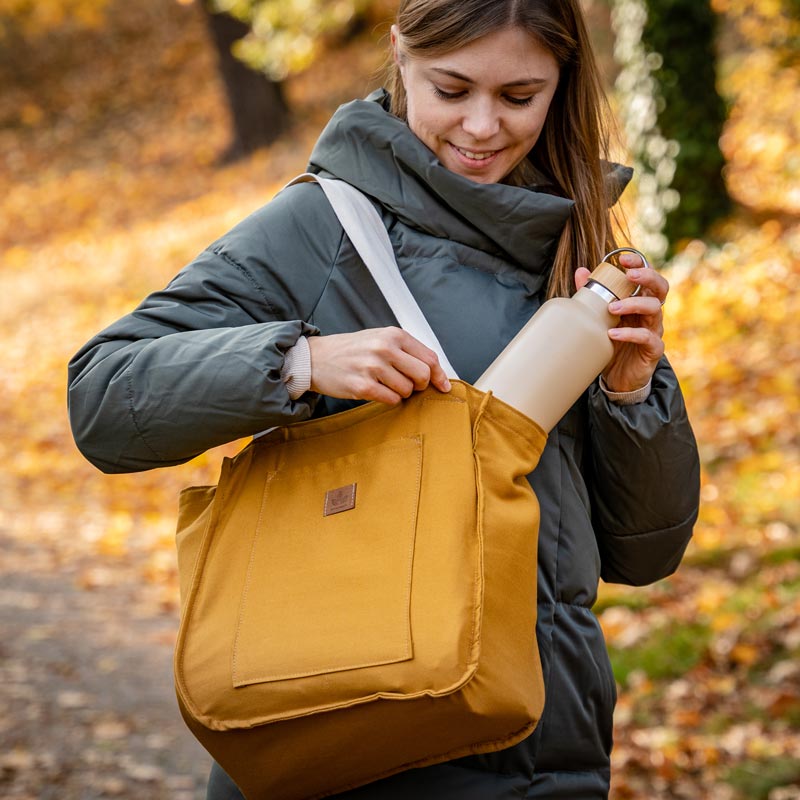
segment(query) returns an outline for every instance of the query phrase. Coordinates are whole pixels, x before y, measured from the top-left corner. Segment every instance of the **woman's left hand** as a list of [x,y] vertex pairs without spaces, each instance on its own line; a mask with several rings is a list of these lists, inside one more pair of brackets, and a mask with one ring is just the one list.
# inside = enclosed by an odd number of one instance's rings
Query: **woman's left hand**
[[[614,392],[630,392],[645,386],[651,378],[658,362],[664,352],[662,307],[666,299],[669,288],[667,280],[654,269],[645,268],[641,258],[634,253],[626,252],[619,255],[619,264],[627,269],[627,278],[643,288],[637,296],[610,303],[609,312],[621,317],[619,325],[608,332],[614,344],[614,356],[602,375],[607,388]],[[575,274],[576,285],[579,290],[588,282],[590,270],[580,267]]]

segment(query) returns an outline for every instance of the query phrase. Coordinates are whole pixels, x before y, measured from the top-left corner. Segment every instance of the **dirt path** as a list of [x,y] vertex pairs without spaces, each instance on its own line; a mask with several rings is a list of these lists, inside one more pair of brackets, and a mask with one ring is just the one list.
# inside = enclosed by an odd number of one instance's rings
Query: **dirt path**
[[66,558],[60,547],[32,535],[28,540],[7,527],[0,530],[0,795],[7,800],[92,800],[103,798],[162,800],[192,800],[203,798],[210,759],[187,731],[179,715],[173,691],[171,660],[177,621],[175,608],[164,608],[154,586],[138,580],[135,560],[103,565],[80,556]]

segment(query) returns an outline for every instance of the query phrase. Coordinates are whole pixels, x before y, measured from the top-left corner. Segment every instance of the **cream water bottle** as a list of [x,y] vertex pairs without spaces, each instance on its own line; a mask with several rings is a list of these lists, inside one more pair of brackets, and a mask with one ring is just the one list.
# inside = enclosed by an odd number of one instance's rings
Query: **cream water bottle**
[[632,248],[621,248],[605,256],[604,261],[592,272],[586,285],[569,298],[553,298],[547,301],[509,343],[474,385],[482,391],[489,391],[539,424],[548,433],[612,359],[613,344],[608,335],[609,329],[618,325],[619,317],[609,313],[608,306],[613,300],[626,298],[638,292],[638,287],[626,278],[623,270],[605,261],[620,251],[635,252],[648,267],[643,255]]

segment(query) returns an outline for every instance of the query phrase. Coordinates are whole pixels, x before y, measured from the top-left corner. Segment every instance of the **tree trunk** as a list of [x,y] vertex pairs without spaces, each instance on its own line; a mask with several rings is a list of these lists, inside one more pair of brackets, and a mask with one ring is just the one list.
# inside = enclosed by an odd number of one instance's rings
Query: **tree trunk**
[[726,117],[726,107],[716,88],[715,15],[708,0],[647,0],[648,18],[643,34],[644,45],[649,51],[660,54],[664,61],[654,74],[660,86],[663,104],[658,113],[658,125],[665,138],[677,140],[680,146],[672,187],[680,193],[680,206],[668,214],[664,233],[673,245],[692,237],[702,237],[712,224],[730,213],[731,203],[723,177],[724,159],[718,145]]
[[249,29],[246,24],[224,13],[213,13],[205,3],[201,3],[207,18],[209,29],[218,54],[218,65],[224,84],[232,121],[232,140],[222,160],[234,160],[274,141],[287,127],[290,116],[280,83],[269,80],[266,76],[249,68],[232,55],[231,48],[233,43],[247,34]]

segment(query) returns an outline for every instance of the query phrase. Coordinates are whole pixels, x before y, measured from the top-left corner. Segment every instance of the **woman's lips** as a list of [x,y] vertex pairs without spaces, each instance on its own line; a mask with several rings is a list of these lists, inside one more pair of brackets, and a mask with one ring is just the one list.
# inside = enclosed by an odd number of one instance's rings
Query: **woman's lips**
[[459,161],[470,168],[477,169],[486,168],[495,161],[502,150],[478,151],[459,147],[451,143],[448,143]]

